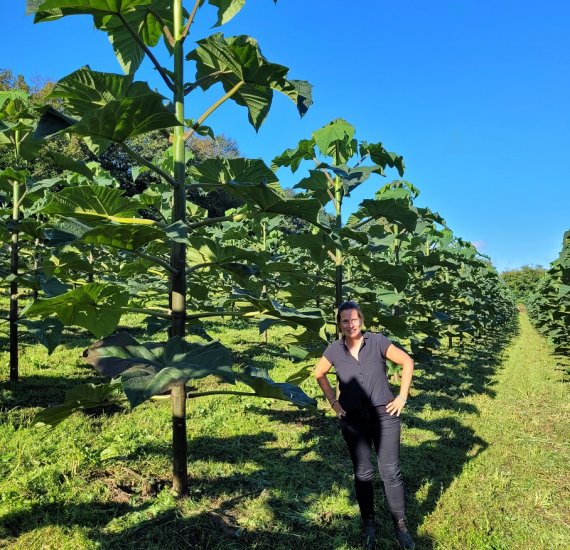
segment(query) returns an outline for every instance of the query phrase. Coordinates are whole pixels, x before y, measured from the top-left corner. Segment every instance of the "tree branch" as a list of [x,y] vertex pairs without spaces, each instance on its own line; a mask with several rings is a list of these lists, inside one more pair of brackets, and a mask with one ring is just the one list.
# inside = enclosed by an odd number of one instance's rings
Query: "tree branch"
[[138,162],[151,170],[160,176],[168,182],[172,187],[176,187],[178,185],[175,179],[169,174],[160,168],[150,161],[146,159],[128,146],[125,142],[121,142],[119,145],[131,156]]
[[166,269],[170,273],[176,275],[178,274],[178,270],[174,268],[166,261],[158,257],[148,254],[140,252],[134,251],[134,254],[139,257],[148,260],[161,266]]
[[240,81],[229,91],[221,98],[217,101],[201,115],[188,131],[184,134],[183,138],[186,142],[196,131],[210,114],[211,114],[227,100],[231,98],[245,83],[245,81]]

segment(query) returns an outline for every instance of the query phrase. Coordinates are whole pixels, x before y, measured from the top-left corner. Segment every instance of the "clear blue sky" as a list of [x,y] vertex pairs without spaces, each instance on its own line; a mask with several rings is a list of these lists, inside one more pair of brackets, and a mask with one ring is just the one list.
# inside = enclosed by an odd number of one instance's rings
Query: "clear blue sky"
[[[407,168],[405,178],[422,190],[417,204],[440,212],[456,235],[474,243],[501,271],[526,264],[546,266],[559,255],[564,230],[570,229],[570,42],[568,38],[570,3],[566,0],[531,1],[527,0],[399,0],[312,1],[308,0],[249,0],[239,16],[221,29],[226,35],[247,34],[257,38],[267,59],[290,67],[290,78],[309,80],[313,85],[314,105],[300,121],[290,100],[276,96],[272,111],[257,135],[248,125],[245,109],[229,105],[208,120],[216,132],[236,139],[244,156],[261,157],[268,163],[273,157],[333,119],[343,117],[356,127],[358,138],[371,142],[382,141],[386,148],[404,155]],[[87,63],[95,70],[121,72],[105,35],[94,30],[89,16],[78,16],[36,25],[25,14],[25,0],[11,0],[3,5],[4,20],[0,65],[30,78],[37,76],[58,79]],[[196,40],[214,31],[215,13],[209,8],[203,10],[192,35]],[[189,95],[188,116],[195,119],[216,94],[205,96]],[[372,196],[381,182],[379,178],[361,187],[346,207],[354,209],[362,198]],[[137,77],[161,88],[156,75],[146,63]],[[292,177],[280,171],[284,185],[292,185],[305,174]],[[189,66],[188,81],[194,80]],[[386,181],[399,177],[393,172]]]

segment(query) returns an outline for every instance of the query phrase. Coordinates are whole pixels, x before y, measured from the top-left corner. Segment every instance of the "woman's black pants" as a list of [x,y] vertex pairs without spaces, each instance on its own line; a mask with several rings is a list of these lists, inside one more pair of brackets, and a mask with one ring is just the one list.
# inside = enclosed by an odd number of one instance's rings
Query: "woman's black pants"
[[399,458],[400,450],[400,417],[386,413],[386,406],[379,406],[348,412],[340,421],[342,433],[347,445],[354,466],[355,488],[356,495],[362,519],[374,518],[373,467],[371,453],[371,446],[375,450],[380,476],[382,480],[391,516],[395,520],[405,518],[404,486],[400,470]]

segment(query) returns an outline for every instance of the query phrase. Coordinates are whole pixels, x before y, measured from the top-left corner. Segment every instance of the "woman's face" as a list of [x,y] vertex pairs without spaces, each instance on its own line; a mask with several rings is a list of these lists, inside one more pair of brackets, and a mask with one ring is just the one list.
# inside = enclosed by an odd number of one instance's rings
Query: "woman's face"
[[350,310],[345,310],[340,313],[340,329],[344,337],[349,338],[354,338],[360,334],[362,323],[358,314],[357,310],[353,309],[348,309]]

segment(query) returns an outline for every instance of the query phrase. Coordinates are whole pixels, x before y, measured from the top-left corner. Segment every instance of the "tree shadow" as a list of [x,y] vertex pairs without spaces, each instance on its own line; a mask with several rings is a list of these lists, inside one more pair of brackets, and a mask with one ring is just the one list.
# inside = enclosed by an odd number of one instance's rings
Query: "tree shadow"
[[108,380],[96,375],[94,371],[94,375],[67,377],[62,376],[36,375],[22,377],[19,382],[15,383],[7,381],[0,382],[0,412],[6,412],[12,409],[24,407],[48,407],[63,402],[66,391],[81,384],[90,383],[101,383]]
[[[355,505],[351,512],[332,512],[321,504],[334,492],[349,492],[354,503],[352,468],[336,418],[298,410],[275,410],[256,405],[248,409],[267,416],[284,426],[298,424],[306,428],[297,446],[285,449],[275,445],[276,435],[269,431],[225,437],[200,436],[189,439],[189,463],[200,461],[208,463],[207,474],[191,477],[190,497],[154,513],[151,507],[161,499],[155,491],[144,496],[142,490],[136,489],[129,494],[128,502],[107,502],[38,504],[6,515],[0,519],[0,536],[9,542],[40,526],[59,525],[78,525],[85,528],[90,539],[101,549],[162,548],[222,549],[358,548],[360,543],[360,524]],[[415,384],[423,393],[412,401],[403,418],[404,430],[401,464],[408,491],[407,516],[413,532],[435,508],[442,494],[461,473],[467,463],[479,455],[489,444],[450,413],[459,411],[477,415],[477,408],[461,399],[479,393],[492,393],[492,377],[499,363],[502,346],[489,344],[485,351],[477,350],[478,357],[451,358],[446,366],[454,371],[433,377],[419,378]],[[379,523],[378,548],[397,548],[378,476],[375,482]],[[164,458],[170,456],[170,445],[166,443],[141,445],[126,458],[130,461],[154,455]],[[248,523],[248,506],[264,510],[261,519]],[[434,543],[426,537],[416,537],[417,549],[434,548]],[[117,518],[126,526],[121,529],[108,527]],[[423,414],[428,406],[438,414],[432,419]],[[420,440],[414,433],[414,429],[423,432]],[[58,382],[63,385],[71,381],[62,378]]]

